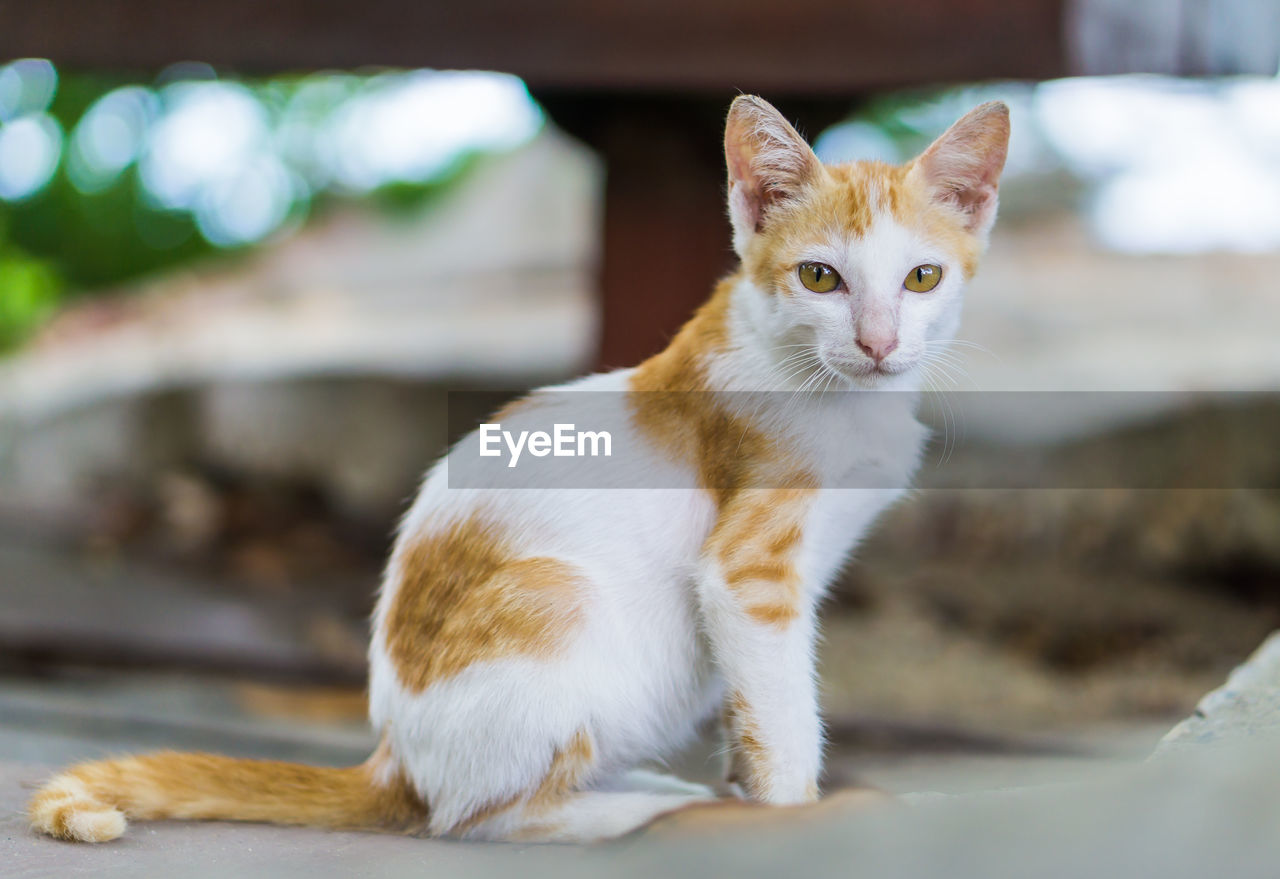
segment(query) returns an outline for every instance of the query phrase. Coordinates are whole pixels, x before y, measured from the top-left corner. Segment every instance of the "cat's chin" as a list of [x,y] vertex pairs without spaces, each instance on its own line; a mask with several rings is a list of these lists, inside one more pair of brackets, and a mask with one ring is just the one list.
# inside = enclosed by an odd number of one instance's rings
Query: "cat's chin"
[[892,390],[903,388],[911,382],[910,376],[914,372],[915,364],[895,365],[873,365],[868,361],[851,361],[828,357],[823,359],[824,365],[842,378],[849,389]]
[[910,377],[910,369],[898,372],[890,373],[874,370],[858,376],[848,377],[849,386],[855,389],[888,391],[907,390],[912,384]]

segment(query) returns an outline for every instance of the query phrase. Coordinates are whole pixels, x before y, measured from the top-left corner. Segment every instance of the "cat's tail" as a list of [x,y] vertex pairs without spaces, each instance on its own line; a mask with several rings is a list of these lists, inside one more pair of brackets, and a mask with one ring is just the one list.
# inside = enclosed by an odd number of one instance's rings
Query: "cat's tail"
[[34,828],[57,838],[102,843],[122,835],[128,819],[214,819],[355,829],[410,830],[425,823],[428,809],[400,774],[386,772],[386,751],[382,746],[364,765],[347,768],[326,768],[270,761],[239,759],[208,754],[167,752],[80,764],[60,773],[40,788],[28,804],[28,816]]

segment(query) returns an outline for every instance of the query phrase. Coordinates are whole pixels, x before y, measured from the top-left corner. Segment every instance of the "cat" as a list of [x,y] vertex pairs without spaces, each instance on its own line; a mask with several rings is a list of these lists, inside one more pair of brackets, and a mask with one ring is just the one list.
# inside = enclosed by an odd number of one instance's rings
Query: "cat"
[[[244,820],[333,827],[399,829],[437,836],[492,840],[590,841],[623,835],[668,812],[734,795],[762,804],[801,804],[817,800],[823,741],[814,668],[817,606],[832,579],[875,518],[906,489],[927,436],[914,414],[926,348],[950,340],[958,325],[964,283],[973,275],[994,221],[1009,132],[1008,111],[999,101],[977,106],[905,166],[866,161],[825,166],[790,124],[766,101],[744,94],[729,109],[725,138],[732,243],[741,263],[662,352],[634,368],[593,375],[556,389],[610,401],[637,456],[616,465],[657,477],[651,490],[558,487],[532,491],[451,487],[449,471],[471,447],[464,440],[430,471],[397,536],[375,610],[370,654],[370,715],[382,742],[363,766],[337,769],[168,752],[82,764],[58,774],[35,794],[28,807],[34,828],[57,837],[97,842],[121,836],[127,817]],[[726,783],[717,790],[639,768],[676,754],[716,715],[727,739]],[[573,407],[571,394],[541,391],[498,415],[504,429],[535,427],[548,406]],[[792,405],[818,385],[843,388],[836,401],[798,420]]]

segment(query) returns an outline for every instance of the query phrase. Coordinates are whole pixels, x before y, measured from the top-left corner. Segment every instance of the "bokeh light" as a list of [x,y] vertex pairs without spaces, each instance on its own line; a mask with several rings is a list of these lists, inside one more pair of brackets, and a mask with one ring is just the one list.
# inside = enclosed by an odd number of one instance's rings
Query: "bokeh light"
[[450,173],[460,160],[473,154],[511,149],[531,138],[542,126],[542,114],[519,79],[498,73],[414,71],[365,75],[324,73],[252,83],[220,79],[207,64],[184,64],[165,69],[152,85],[133,84],[111,89],[90,104],[74,123],[62,164],[62,130],[47,110],[57,89],[57,72],[48,61],[27,58],[0,69],[0,200],[28,199],[51,181],[60,164],[75,191],[95,197],[123,185],[137,186],[142,211],[187,214],[207,242],[218,247],[237,247],[260,241],[307,211],[316,194],[361,195],[390,184],[426,185]]
[[63,139],[61,125],[46,112],[57,91],[58,79],[56,69],[49,61],[42,59],[20,59],[0,67],[0,199],[15,201],[28,199],[44,188],[52,178],[59,164]]
[[30,58],[16,60],[0,68],[0,122],[5,122],[25,114],[44,111],[48,108],[56,92],[58,80],[56,69],[48,60]]
[[337,109],[323,131],[329,142],[334,179],[352,191],[366,191],[388,183],[429,178],[446,170],[464,150],[506,150],[523,142],[539,129],[542,117],[519,78],[493,73],[423,71],[377,77]]
[[1104,246],[1121,251],[1155,253],[1265,250],[1280,247],[1280,82],[1275,79],[1180,80],[1158,77],[1114,77],[1061,80],[1036,87],[1035,117],[1071,172],[1092,183],[1093,195],[1088,210],[1093,229]]
[[62,132],[58,122],[46,113],[34,113],[0,124],[0,198],[11,201],[23,200],[31,197],[47,185],[57,169],[62,147]]
[[148,195],[160,206],[171,209],[192,209],[205,197],[207,192],[235,176],[269,149],[269,122],[265,108],[249,89],[238,83],[215,82],[180,82],[165,86],[159,94],[164,110],[151,132],[147,148],[140,161],[140,176]]
[[899,164],[905,157],[897,142],[879,126],[867,121],[855,120],[828,128],[814,141],[814,151],[824,163],[841,163],[856,160],[873,160]]
[[160,102],[153,92],[141,86],[130,86],[111,91],[93,104],[78,123],[71,137],[67,157],[67,173],[74,186],[84,193],[98,192],[112,185],[124,170],[137,159],[143,147],[149,126],[160,113]]
[[257,241],[274,231],[282,225],[296,203],[305,199],[305,186],[276,156],[262,153],[202,189],[195,210],[196,224],[207,241],[217,246],[229,247]]

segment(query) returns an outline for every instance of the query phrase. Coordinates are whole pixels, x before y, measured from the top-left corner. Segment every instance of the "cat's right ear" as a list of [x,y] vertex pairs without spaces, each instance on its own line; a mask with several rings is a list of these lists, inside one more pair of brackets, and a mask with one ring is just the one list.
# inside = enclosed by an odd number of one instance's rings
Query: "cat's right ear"
[[915,160],[911,174],[921,175],[936,199],[959,211],[968,230],[985,238],[995,220],[999,179],[1006,159],[1010,130],[1008,107],[1003,102],[992,101],[975,108],[954,124]]
[[757,96],[741,95],[731,104],[726,125],[725,151],[728,174],[728,208],[733,231],[734,249],[741,258],[751,237],[761,229],[769,206],[793,197],[821,167],[821,163],[805,141],[772,105]]

